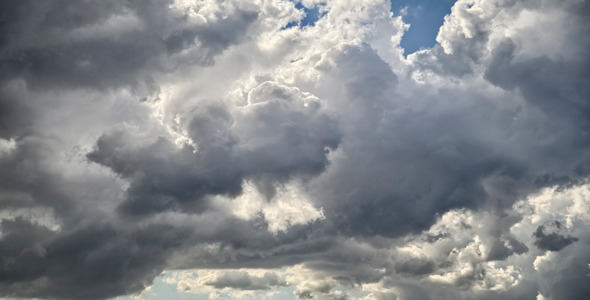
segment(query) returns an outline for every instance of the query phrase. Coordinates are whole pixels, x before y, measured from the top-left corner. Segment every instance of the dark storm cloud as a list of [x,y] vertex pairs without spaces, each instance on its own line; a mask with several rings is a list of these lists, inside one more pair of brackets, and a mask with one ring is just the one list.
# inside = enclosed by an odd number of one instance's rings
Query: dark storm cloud
[[42,226],[36,225],[20,219],[13,221],[2,221],[2,257],[3,264],[1,292],[6,296],[56,298],[69,299],[100,299],[139,291],[149,285],[152,279],[160,273],[173,248],[178,248],[187,237],[188,230],[167,225],[152,225],[132,231],[113,228],[107,224],[96,223],[55,233]]
[[487,254],[487,260],[503,260],[514,254],[522,254],[528,252],[528,248],[525,244],[513,237],[508,236],[504,239],[499,239],[494,242],[491,248]]
[[494,56],[486,72],[486,78],[494,84],[507,89],[518,89],[528,101],[559,120],[565,118],[578,130],[572,130],[570,134],[576,135],[574,147],[587,147],[590,125],[588,116],[590,112],[590,102],[587,97],[590,92],[590,60],[586,58],[569,61],[556,61],[544,56],[513,62],[515,46],[511,40],[505,40],[494,50]]
[[15,149],[10,154],[0,157],[0,173],[2,180],[0,186],[3,192],[1,196],[0,207],[6,209],[12,208],[33,207],[43,207],[50,208],[65,221],[71,217],[75,219],[76,201],[68,195],[67,189],[64,185],[65,183],[62,178],[48,170],[43,161],[43,153],[47,151],[51,151],[52,142],[42,138],[36,137],[25,137],[15,142]]
[[545,250],[554,251],[558,251],[574,242],[578,241],[578,238],[570,236],[563,236],[555,232],[553,232],[546,234],[544,231],[546,226],[539,226],[533,235],[536,238],[535,245],[541,249]]
[[[344,126],[348,138],[341,145],[342,157],[335,156],[336,163],[318,189],[322,203],[327,200],[327,213],[341,214],[343,223],[338,225],[356,234],[396,236],[412,231],[423,229],[432,224],[435,213],[458,207],[475,207],[485,202],[486,196],[481,180],[493,175],[519,178],[523,176],[521,166],[499,151],[478,136],[486,133],[486,129],[472,124],[482,123],[495,124],[505,117],[500,113],[491,116],[487,113],[493,108],[484,95],[469,95],[482,99],[470,103],[464,98],[469,96],[453,91],[441,91],[437,97],[423,100],[424,109],[415,108],[395,99],[395,75],[380,69],[386,66],[371,49],[350,49],[346,54],[336,58],[337,68],[330,70],[328,78],[337,82],[337,88],[345,91],[345,95],[325,95],[330,101],[354,108],[342,113],[347,121]],[[375,78],[366,78],[355,74],[374,74]],[[372,68],[368,73],[364,68]],[[443,98],[447,104],[440,103]]]
[[9,285],[18,282],[28,282],[38,278],[46,271],[46,267],[44,263],[44,257],[48,252],[42,247],[43,243],[51,239],[53,233],[45,227],[32,224],[22,219],[18,218],[14,220],[3,220],[0,226],[2,231],[3,235],[0,245],[2,261],[2,271],[0,277],[0,281],[4,284]]
[[187,48],[194,45],[195,41],[199,41],[205,48],[207,55],[203,63],[212,63],[212,57],[238,41],[243,37],[248,24],[250,24],[257,18],[258,14],[254,12],[239,11],[222,22],[217,22],[207,27],[181,30],[174,32],[165,38],[164,41],[166,48],[169,53],[176,53]]
[[[202,211],[195,201],[200,201],[206,194],[224,194],[237,195],[241,190],[241,178],[233,170],[231,163],[223,152],[211,152],[209,160],[199,158],[190,147],[177,148],[174,144],[163,138],[158,139],[152,143],[135,148],[131,145],[125,145],[133,136],[120,131],[116,131],[102,137],[97,144],[97,150],[88,155],[89,159],[109,167],[122,176],[131,180],[131,185],[127,191],[128,199],[121,208],[123,212],[134,214],[143,214],[163,211],[174,208],[190,208],[194,206],[192,210]],[[211,166],[215,166],[214,171],[203,173],[203,169],[208,170]],[[227,168],[217,167],[216,162],[225,164]],[[187,164],[187,161],[194,161],[195,165]]]
[[[590,255],[586,254],[586,255],[583,254],[576,257],[570,262],[565,262],[563,267],[555,279],[550,277],[548,281],[542,283],[546,285],[540,288],[552,299],[574,299],[578,298],[582,299],[586,299],[590,298],[590,288],[588,282],[588,260],[590,259]],[[582,254],[587,251],[579,249]],[[583,249],[587,249],[587,243]]]
[[[2,5],[2,42],[0,50],[0,79],[24,77],[31,87],[57,88],[62,87],[75,87],[105,88],[123,86],[135,86],[146,80],[150,81],[151,72],[163,72],[170,71],[182,64],[212,64],[213,57],[241,39],[249,26],[257,18],[257,13],[238,10],[233,14],[203,28],[183,22],[184,15],[170,10],[171,1],[67,1],[57,0],[44,2],[42,6],[33,1],[4,1]],[[178,52],[195,45],[195,41],[199,41],[198,55],[189,61],[173,57]]]
[[16,136],[25,135],[30,129],[31,118],[34,116],[33,112],[23,99],[19,99],[18,95],[14,91],[14,84],[6,83],[0,87],[0,138],[8,140]]

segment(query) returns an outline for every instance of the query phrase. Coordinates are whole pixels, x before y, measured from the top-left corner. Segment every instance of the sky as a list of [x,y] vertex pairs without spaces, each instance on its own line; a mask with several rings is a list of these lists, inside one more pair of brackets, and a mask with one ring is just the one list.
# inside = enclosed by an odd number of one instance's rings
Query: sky
[[444,16],[450,14],[451,8],[456,0],[403,0],[397,1],[393,0],[391,3],[391,11],[396,15],[401,15],[404,22],[410,25],[409,29],[403,34],[400,44],[406,55],[413,53],[423,48],[432,48],[436,43],[436,37],[440,28],[444,21]]
[[0,2],[0,299],[151,299],[385,300],[590,299],[590,56],[590,2],[583,0],[459,0],[455,1],[319,0],[163,0],[47,1],[9,0]]

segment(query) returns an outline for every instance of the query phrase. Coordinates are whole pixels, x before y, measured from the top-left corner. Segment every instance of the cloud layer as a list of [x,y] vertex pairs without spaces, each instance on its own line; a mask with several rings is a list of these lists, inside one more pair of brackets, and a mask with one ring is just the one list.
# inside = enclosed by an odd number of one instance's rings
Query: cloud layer
[[[293,287],[295,299],[590,299],[590,201],[590,56],[590,3],[582,0],[554,1],[458,0],[439,31],[435,47],[404,56],[399,44],[407,26],[385,0],[283,1],[55,1],[2,1],[0,13],[0,296],[22,298],[103,299],[145,291],[162,272],[182,291],[220,297],[271,297],[278,288]],[[305,18],[305,10],[317,11],[319,18],[313,25],[293,26]]]

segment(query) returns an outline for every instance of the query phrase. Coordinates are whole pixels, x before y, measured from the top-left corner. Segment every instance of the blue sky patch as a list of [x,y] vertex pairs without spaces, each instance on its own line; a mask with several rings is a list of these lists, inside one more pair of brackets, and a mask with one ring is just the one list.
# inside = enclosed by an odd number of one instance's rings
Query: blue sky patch
[[292,22],[288,24],[287,24],[285,28],[290,28],[296,26],[300,27],[301,28],[308,26],[314,26],[316,21],[324,15],[320,12],[320,6],[316,4],[313,8],[309,9],[304,6],[299,2],[296,2],[298,3],[295,3],[295,8],[301,10],[305,13],[305,17],[299,22]]
[[450,13],[451,8],[456,0],[392,0],[392,4],[391,9],[394,15],[400,15],[400,11],[406,11],[402,17],[405,23],[410,23],[410,28],[403,36],[401,42],[401,46],[405,51],[405,55],[410,54],[422,48],[430,48],[436,44],[436,38],[438,31],[444,20],[444,16]]

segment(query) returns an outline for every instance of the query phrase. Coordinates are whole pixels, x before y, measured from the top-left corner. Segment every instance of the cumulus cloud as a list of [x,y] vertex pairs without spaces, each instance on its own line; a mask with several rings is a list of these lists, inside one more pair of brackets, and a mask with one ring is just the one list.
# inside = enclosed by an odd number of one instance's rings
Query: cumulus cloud
[[[104,299],[146,291],[159,275],[182,292],[207,294],[211,297],[284,297],[277,292],[289,289],[292,299],[585,299],[590,297],[588,275],[590,142],[590,59],[585,51],[590,45],[589,3],[581,0],[549,1],[457,0],[440,29],[436,46],[405,56],[399,41],[409,25],[391,13],[389,0],[283,1],[51,1],[2,1],[0,13],[0,296],[17,298]],[[315,23],[296,27],[311,9],[319,14]]]
[[233,298],[241,298],[249,296],[262,296],[272,294],[272,289],[283,287],[288,285],[284,278],[279,270],[244,269],[229,271],[204,269],[193,272],[188,271],[172,272],[166,277],[165,281],[177,285],[178,289],[184,291],[185,293],[218,295],[213,297],[229,296]]

